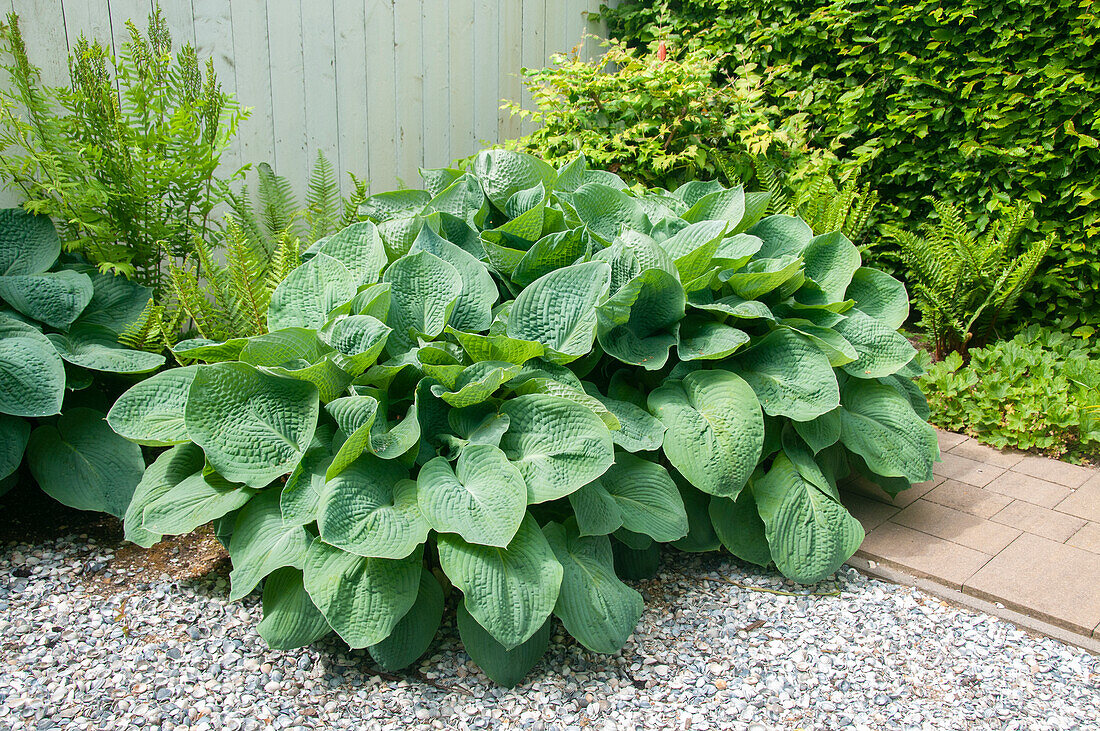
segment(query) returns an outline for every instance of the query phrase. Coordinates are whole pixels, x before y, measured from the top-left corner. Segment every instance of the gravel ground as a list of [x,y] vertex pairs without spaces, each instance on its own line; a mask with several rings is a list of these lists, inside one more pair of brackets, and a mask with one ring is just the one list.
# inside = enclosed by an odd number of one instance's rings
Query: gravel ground
[[[0,729],[173,729],[396,728],[793,729],[1100,729],[1100,658],[1047,638],[1036,638],[1000,620],[949,606],[922,592],[869,579],[852,569],[843,568],[835,583],[800,589],[771,574],[716,557],[671,556],[656,579],[641,585],[648,607],[636,634],[620,654],[611,658],[590,654],[558,630],[548,654],[522,687],[509,691],[494,686],[469,662],[449,624],[419,667],[400,677],[376,673],[366,652],[349,651],[335,640],[292,652],[269,652],[253,629],[260,616],[257,596],[230,605],[224,570],[194,581],[174,581],[156,569],[112,569],[114,542],[81,535],[29,545],[0,545]],[[761,588],[835,595],[794,597],[761,592]]]

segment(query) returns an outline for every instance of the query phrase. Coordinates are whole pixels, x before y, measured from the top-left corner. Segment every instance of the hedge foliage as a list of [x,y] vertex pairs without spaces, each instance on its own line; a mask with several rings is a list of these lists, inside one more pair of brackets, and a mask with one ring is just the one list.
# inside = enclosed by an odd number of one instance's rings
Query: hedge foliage
[[818,142],[844,156],[869,159],[866,174],[892,208],[881,208],[897,224],[930,212],[926,200],[934,196],[957,204],[982,226],[996,204],[1025,198],[1036,206],[1035,238],[1056,234],[1051,263],[1031,292],[1029,318],[1100,324],[1100,257],[1096,252],[1100,229],[1100,184],[1095,173],[1100,159],[1100,127],[1095,100],[1100,96],[1100,19],[1091,0],[988,2],[981,0],[909,0],[897,3],[875,3],[862,0],[790,0],[768,4],[751,0],[670,0],[660,6],[641,0],[625,0],[614,8],[603,8],[611,35],[641,46],[663,37],[675,48],[698,44],[761,65],[770,99],[788,113],[808,112]]

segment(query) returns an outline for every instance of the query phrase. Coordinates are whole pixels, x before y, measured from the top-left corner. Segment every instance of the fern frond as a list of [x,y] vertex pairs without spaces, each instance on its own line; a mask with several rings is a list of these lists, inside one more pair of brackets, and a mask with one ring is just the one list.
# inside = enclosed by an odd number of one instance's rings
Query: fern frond
[[268,295],[264,287],[264,270],[266,266],[266,259],[258,259],[251,248],[243,231],[233,220],[227,225],[225,242],[227,266],[231,288],[232,306],[229,313],[234,322],[234,330],[239,335],[261,335],[266,329],[266,312]]
[[293,225],[299,206],[289,180],[275,173],[268,163],[260,163],[257,167],[260,218],[270,239],[276,238],[279,234]]
[[368,182],[359,178],[353,173],[348,173],[351,180],[353,188],[352,194],[343,201],[343,209],[342,226],[346,226],[359,222],[359,208],[369,195],[368,190]]
[[318,151],[317,158],[308,183],[306,217],[309,228],[310,241],[314,241],[335,232],[344,213],[343,204],[335,169],[322,152]]
[[775,168],[764,155],[756,155],[752,160],[754,170],[757,180],[771,195],[768,210],[773,213],[787,213],[790,208],[790,195],[780,181]]

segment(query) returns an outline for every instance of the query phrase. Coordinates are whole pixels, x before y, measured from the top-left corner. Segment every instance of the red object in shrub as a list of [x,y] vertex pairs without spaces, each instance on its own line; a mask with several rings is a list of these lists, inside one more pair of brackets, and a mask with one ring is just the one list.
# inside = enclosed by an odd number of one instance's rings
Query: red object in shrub
[[667,50],[666,45],[664,40],[660,40],[657,51],[657,56],[658,60],[662,62],[666,60],[667,54]]

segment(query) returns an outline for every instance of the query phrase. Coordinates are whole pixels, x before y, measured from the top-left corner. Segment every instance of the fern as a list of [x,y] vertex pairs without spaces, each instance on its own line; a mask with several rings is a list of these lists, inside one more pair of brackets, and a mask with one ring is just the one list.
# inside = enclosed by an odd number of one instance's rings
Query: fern
[[318,155],[308,183],[306,218],[309,229],[309,240],[314,241],[336,232],[345,213],[335,170],[322,152],[318,150]]
[[937,358],[941,359],[951,352],[956,352],[966,361],[970,348],[981,347],[994,337],[998,325],[1009,317],[1052,243],[1050,238],[1030,244],[1022,253],[1016,253],[1018,239],[1032,216],[1031,208],[1024,201],[1006,210],[979,236],[967,227],[959,210],[950,203],[933,199],[932,204],[938,218],[938,226],[925,226],[924,237],[889,227],[884,232],[897,243],[900,258],[911,274],[908,278],[914,290],[914,298],[922,317],[922,324],[932,339]]

